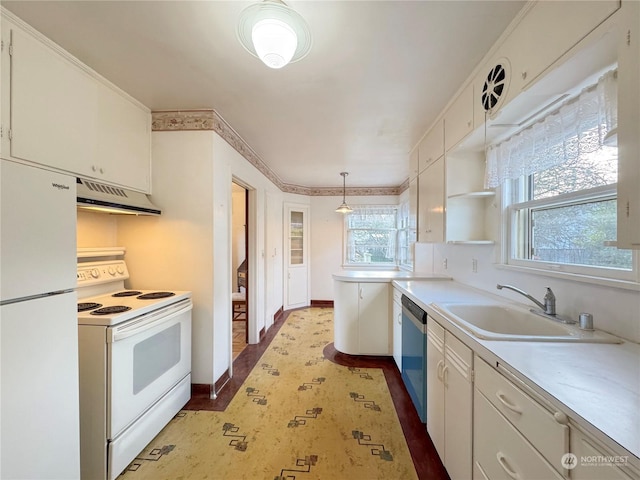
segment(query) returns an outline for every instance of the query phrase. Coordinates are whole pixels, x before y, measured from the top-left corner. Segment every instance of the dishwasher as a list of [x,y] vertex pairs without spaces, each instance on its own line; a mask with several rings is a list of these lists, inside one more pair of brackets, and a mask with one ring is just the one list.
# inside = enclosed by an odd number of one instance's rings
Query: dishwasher
[[402,295],[401,299],[402,307],[402,367],[401,376],[422,423],[426,423],[426,391],[427,387],[426,372],[427,332],[427,313],[407,296]]

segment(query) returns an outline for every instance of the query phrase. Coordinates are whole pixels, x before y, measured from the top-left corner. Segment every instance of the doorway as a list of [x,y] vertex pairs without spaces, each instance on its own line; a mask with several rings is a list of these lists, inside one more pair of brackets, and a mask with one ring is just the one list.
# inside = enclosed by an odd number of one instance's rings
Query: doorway
[[249,236],[248,227],[248,189],[232,181],[232,223],[231,254],[232,290],[231,294],[232,300],[232,345],[233,361],[248,344],[248,316],[249,302],[248,287],[249,283],[248,275],[249,269],[248,240]]

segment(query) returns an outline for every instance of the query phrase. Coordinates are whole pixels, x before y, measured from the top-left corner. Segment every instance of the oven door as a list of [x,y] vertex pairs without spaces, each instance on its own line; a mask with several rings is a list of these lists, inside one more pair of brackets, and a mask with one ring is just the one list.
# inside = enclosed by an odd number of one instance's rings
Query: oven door
[[188,299],[166,307],[107,329],[108,380],[107,409],[107,440],[113,440],[191,371],[191,319],[192,301]]

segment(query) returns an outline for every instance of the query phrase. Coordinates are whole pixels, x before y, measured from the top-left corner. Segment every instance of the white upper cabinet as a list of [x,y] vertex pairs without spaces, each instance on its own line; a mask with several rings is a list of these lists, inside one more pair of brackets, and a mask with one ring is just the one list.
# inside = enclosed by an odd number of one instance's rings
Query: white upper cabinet
[[[556,97],[555,92],[546,92],[546,96],[538,92],[532,95],[521,95],[556,66],[559,60],[599,25],[620,8],[620,0],[600,0],[587,2],[559,1],[538,1],[525,6],[526,10],[512,30],[499,45],[495,53],[479,70],[474,80],[474,129],[479,127],[485,122],[485,112],[489,109],[489,117],[509,128],[518,128],[517,124]],[[518,97],[517,103],[508,114],[499,114],[502,108],[511,102]]]
[[415,147],[410,154],[409,159],[410,174],[409,179],[412,180],[418,177],[419,169],[419,149]]
[[135,101],[63,50],[3,10],[2,39],[5,47],[2,52],[2,156],[42,165],[76,175],[98,179],[104,182],[127,187],[146,192],[150,192],[150,139],[151,119],[150,110]]
[[86,73],[70,64],[67,60],[27,33],[13,26],[6,27],[3,21],[2,31],[10,33],[10,89],[10,155],[14,158],[51,166],[72,172],[88,174],[87,165],[95,156],[97,141],[97,116],[87,114],[87,110],[96,108],[97,85],[89,79]]
[[444,123],[442,119],[440,119],[423,138],[418,147],[418,158],[419,164],[418,173],[420,173],[437,160],[444,154]]
[[619,33],[620,37],[619,47],[618,80],[618,202],[618,233],[617,244],[619,248],[640,249],[640,187],[640,136],[638,132],[640,124],[640,68],[638,64],[640,57],[640,2],[626,2],[625,7],[625,13]]
[[524,17],[505,42],[502,49],[504,55],[512,61],[513,77],[511,87],[514,92],[527,88],[557,60],[567,52],[620,7],[620,0],[600,0],[587,2],[561,1],[537,1]]
[[[91,168],[92,175],[115,183],[145,191],[150,191],[150,155],[151,121],[150,112],[129,101],[118,92],[105,85],[99,85],[98,94],[97,146],[96,159]],[[103,172],[98,176],[92,167],[103,168]]]
[[445,181],[444,156],[441,157],[421,172],[418,178],[418,242],[437,243],[443,243],[445,236],[445,220],[444,197]]
[[474,118],[473,109],[474,105],[473,84],[470,83],[460,94],[451,105],[445,114],[444,121],[444,131],[445,129],[444,142],[445,150],[448,151],[473,130],[474,124],[473,125]]

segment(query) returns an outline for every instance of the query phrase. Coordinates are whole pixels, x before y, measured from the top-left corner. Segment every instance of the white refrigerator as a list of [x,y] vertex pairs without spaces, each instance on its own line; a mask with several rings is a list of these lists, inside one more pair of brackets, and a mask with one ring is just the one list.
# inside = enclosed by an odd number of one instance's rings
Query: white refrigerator
[[76,284],[76,187],[74,177],[0,159],[0,440],[0,479],[78,479],[80,475],[79,456],[78,343]]

